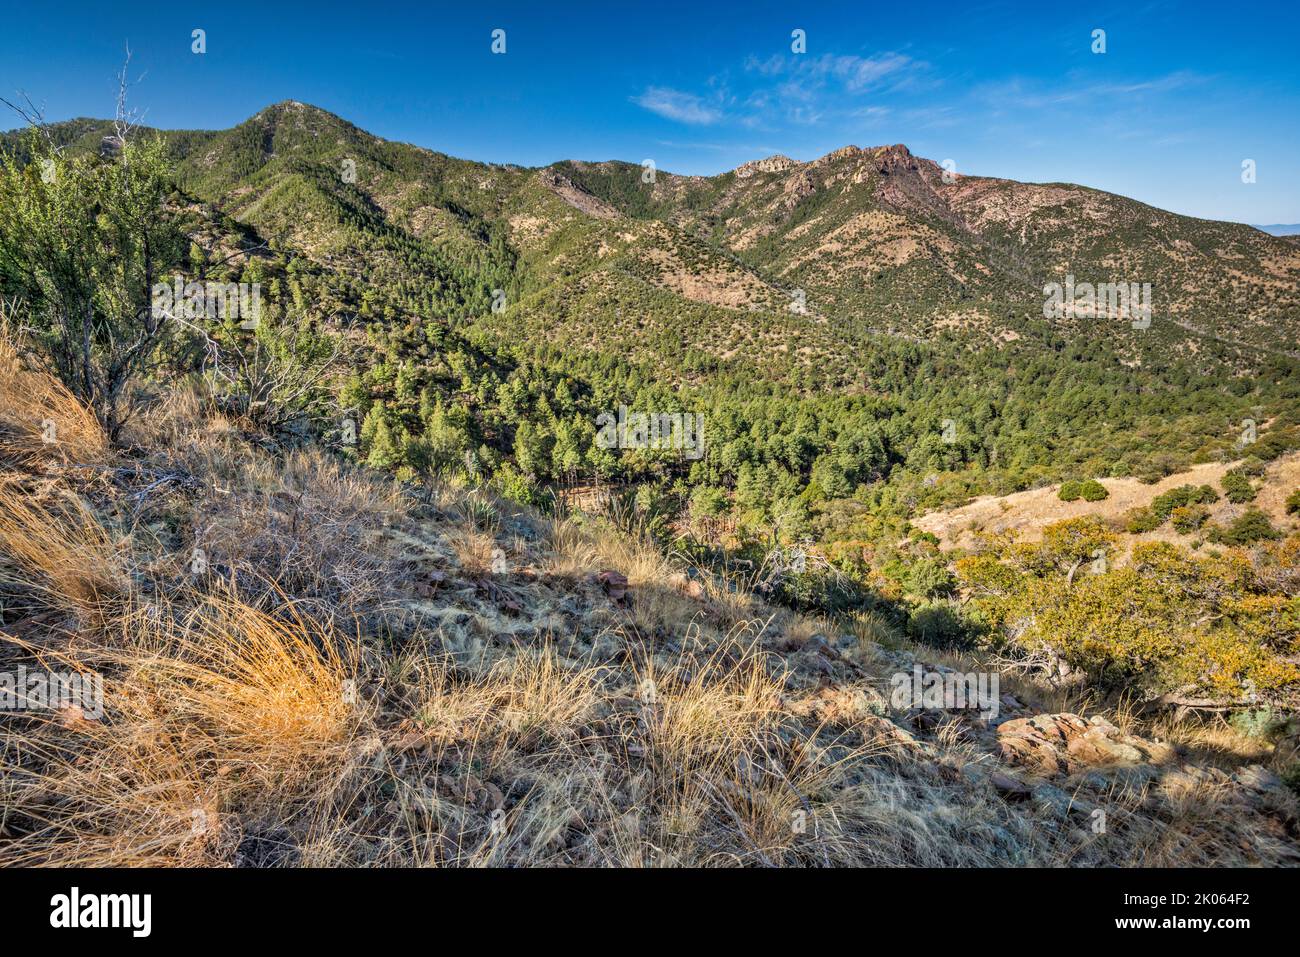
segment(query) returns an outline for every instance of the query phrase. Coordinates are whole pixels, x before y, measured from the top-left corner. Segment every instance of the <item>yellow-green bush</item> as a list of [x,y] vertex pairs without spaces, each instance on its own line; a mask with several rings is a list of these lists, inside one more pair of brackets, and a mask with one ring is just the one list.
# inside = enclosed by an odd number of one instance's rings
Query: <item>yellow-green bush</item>
[[1135,690],[1150,696],[1166,692],[1242,701],[1252,694],[1272,700],[1294,700],[1300,692],[1300,671],[1286,659],[1300,650],[1300,600],[1293,597],[1300,572],[1300,535],[1249,554],[1239,548],[1199,557],[1178,546],[1162,542],[1137,544],[1122,565],[1109,558],[1115,537],[1098,519],[1084,518],[1049,525],[1040,544],[990,542],[982,553],[958,561],[957,572],[976,614],[992,627],[992,639],[1024,654],[1067,663],[1101,688]]

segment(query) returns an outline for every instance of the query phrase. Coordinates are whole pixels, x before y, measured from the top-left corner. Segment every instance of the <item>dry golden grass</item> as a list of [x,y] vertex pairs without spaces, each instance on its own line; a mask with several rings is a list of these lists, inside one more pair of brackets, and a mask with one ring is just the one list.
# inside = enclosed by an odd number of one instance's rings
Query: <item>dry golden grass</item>
[[[1201,717],[1176,716],[1172,711],[1155,716],[1144,724],[1138,732],[1153,737],[1171,742],[1197,754],[1200,762],[1227,770],[1249,763],[1267,763],[1276,751],[1275,747],[1262,737],[1250,737],[1233,728],[1220,714]],[[1116,720],[1120,728],[1125,726]]]
[[449,533],[448,542],[459,566],[472,576],[485,576],[492,570],[494,551],[499,547],[495,538],[490,534],[478,530],[471,525],[457,527]]
[[92,413],[78,401],[58,379],[43,372],[28,368],[4,329],[0,327],[0,458],[30,466],[51,462],[82,464],[103,464],[110,458],[110,447],[106,436]]
[[626,576],[631,587],[654,586],[662,587],[668,584],[674,573],[666,559],[648,543],[636,537],[620,533],[609,525],[599,527],[591,533],[590,541],[595,560],[592,571],[614,569]]
[[244,440],[235,424],[223,414],[211,408],[202,381],[186,379],[177,382],[162,396],[144,406],[126,428],[126,439],[135,446],[162,452],[168,465],[178,466],[207,479],[215,486],[227,490],[242,486],[261,468],[263,475],[267,474],[266,463],[270,457]]
[[576,579],[600,570],[601,554],[595,541],[575,520],[567,518],[554,522],[548,537],[548,548],[550,555],[547,568],[551,574],[564,579]]
[[230,595],[208,599],[190,612],[154,604],[133,607],[94,646],[82,642],[76,660],[105,674],[105,711],[101,720],[81,720],[70,726],[37,714],[4,727],[1,750],[5,781],[3,818],[24,836],[0,849],[1,863],[106,866],[213,864],[228,860],[244,823],[255,819],[260,827],[301,814],[346,765],[352,733],[365,717],[355,690],[350,651],[302,616],[270,617]]
[[346,615],[388,598],[401,577],[393,557],[377,544],[385,528],[405,522],[410,510],[390,481],[335,462],[316,449],[293,450],[279,463],[264,454],[248,462],[229,489],[209,491],[186,519],[191,530],[185,548],[174,555],[172,561],[184,564],[194,548],[202,548],[209,563],[228,569],[250,590],[272,581],[284,592],[326,603]]
[[38,492],[11,476],[0,476],[0,582],[26,586],[27,591],[47,604],[69,608],[86,619],[100,614],[104,602],[123,593],[127,583],[123,559],[124,543],[105,530],[77,496],[57,490]]
[[[390,739],[383,770],[401,780],[377,822],[388,826],[364,841],[381,863],[431,863],[476,866],[577,864],[630,866],[850,862],[854,855],[827,798],[843,767],[806,742],[786,743],[781,736],[780,681],[751,650],[737,643],[708,658],[683,657],[662,667],[646,661],[630,670],[563,665],[549,648],[497,662],[484,674],[468,679],[445,662],[424,662],[416,683],[421,689],[414,715]],[[325,835],[312,846],[314,863],[335,863],[352,858],[357,846]]]
[[561,666],[552,650],[544,648],[531,655],[497,659],[485,674],[469,682],[459,681],[447,659],[425,660],[418,683],[420,700],[413,715],[414,723],[429,740],[438,745],[490,742],[493,750],[487,757],[504,747],[526,741],[536,734],[565,738],[589,716],[595,702],[601,676],[599,668],[569,669]]

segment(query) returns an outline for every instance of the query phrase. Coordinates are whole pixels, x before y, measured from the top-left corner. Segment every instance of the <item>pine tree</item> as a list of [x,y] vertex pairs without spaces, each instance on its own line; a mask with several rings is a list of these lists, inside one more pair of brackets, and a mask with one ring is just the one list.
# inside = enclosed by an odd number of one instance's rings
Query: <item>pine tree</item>
[[387,469],[395,466],[401,461],[402,451],[399,443],[388,420],[386,411],[381,403],[376,403],[367,415],[362,425],[362,438],[366,452],[366,462],[369,466],[380,469]]

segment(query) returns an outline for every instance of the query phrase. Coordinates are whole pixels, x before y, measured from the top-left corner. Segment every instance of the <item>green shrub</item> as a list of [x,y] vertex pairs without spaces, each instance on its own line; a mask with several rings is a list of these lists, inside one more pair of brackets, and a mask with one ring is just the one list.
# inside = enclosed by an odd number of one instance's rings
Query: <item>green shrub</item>
[[1161,524],[1167,520],[1174,509],[1182,506],[1196,504],[1212,504],[1218,500],[1218,494],[1208,485],[1195,486],[1183,485],[1168,491],[1156,497],[1152,502],[1151,509]]
[[1138,508],[1130,511],[1126,517],[1126,531],[1132,534],[1140,534],[1154,530],[1162,524],[1160,518],[1149,508]]
[[1249,478],[1238,470],[1232,470],[1225,474],[1220,483],[1229,501],[1235,504],[1243,504],[1254,499],[1256,492]]
[[931,602],[919,607],[910,615],[907,625],[907,635],[914,640],[937,647],[960,644],[966,636],[966,629],[956,609],[950,604],[942,602]]
[[1300,512],[1300,488],[1296,488],[1286,500],[1286,510],[1287,514],[1292,514]]
[[113,441],[139,407],[138,381],[165,365],[175,323],[167,319],[176,304],[155,299],[156,282],[182,261],[185,252],[184,233],[167,199],[172,187],[166,145],[160,135],[131,137],[110,155],[58,148],[32,127],[25,143],[32,162],[27,166],[7,147],[0,158],[0,288],[7,303],[22,309],[21,323],[51,362],[51,368],[94,413]]
[[499,494],[503,497],[521,504],[536,506],[542,504],[540,490],[534,478],[519,471],[507,462],[496,473],[494,483]]
[[1108,497],[1108,492],[1102,484],[1094,479],[1090,479],[1080,484],[1080,494],[1085,501],[1092,502],[1103,500]]
[[908,569],[905,581],[908,592],[921,598],[929,600],[951,595],[956,587],[956,581],[943,559],[931,558],[924,558],[911,565]]
[[1070,480],[1062,483],[1058,491],[1058,498],[1062,501],[1068,502],[1078,500],[1081,496],[1081,482]]
[[1200,528],[1205,523],[1210,513],[1204,505],[1195,504],[1182,506],[1174,509],[1170,516],[1170,520],[1175,530],[1182,534],[1189,534]]
[[724,513],[730,504],[725,489],[711,486],[700,485],[694,488],[691,493],[690,500],[692,512],[702,517],[716,517]]
[[1227,527],[1214,528],[1207,536],[1213,542],[1233,546],[1242,546],[1265,540],[1273,540],[1281,537],[1281,533],[1273,527],[1264,513],[1257,508],[1251,507]]
[[1239,472],[1245,476],[1258,478],[1263,476],[1267,468],[1267,463],[1253,455],[1244,460],[1242,464],[1232,471]]
[[[971,600],[961,610],[964,621],[986,621],[996,647],[997,640],[1042,658],[1044,669],[1063,659],[1097,689],[1120,689],[1152,696],[1174,689],[1192,688],[1216,700],[1239,702],[1248,694],[1259,694],[1261,704],[1274,700],[1291,700],[1300,684],[1300,670],[1289,660],[1284,637],[1280,647],[1269,647],[1259,636],[1278,631],[1279,610],[1290,603],[1284,575],[1263,578],[1252,573],[1251,557],[1237,551],[1199,556],[1165,541],[1135,544],[1129,561],[1098,574],[1078,574],[1077,556],[1091,543],[1080,541],[1079,547],[1062,554],[1059,541],[1071,523],[1046,527],[1041,544],[1005,543],[956,561],[956,571]],[[1283,566],[1295,569],[1294,556],[1283,557]],[[925,622],[918,621],[911,628],[918,633]]]
[[1231,727],[1245,737],[1263,740],[1268,740],[1280,729],[1285,727],[1287,723],[1285,716],[1277,714],[1270,706],[1237,712],[1228,720]]

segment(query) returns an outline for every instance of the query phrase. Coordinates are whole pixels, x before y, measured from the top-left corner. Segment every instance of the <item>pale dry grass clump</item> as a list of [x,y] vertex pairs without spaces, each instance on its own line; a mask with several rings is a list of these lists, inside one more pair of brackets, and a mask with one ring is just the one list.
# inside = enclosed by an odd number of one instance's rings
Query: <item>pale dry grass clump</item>
[[662,666],[646,660],[627,669],[562,662],[549,647],[498,661],[483,674],[461,675],[448,662],[426,661],[414,666],[420,701],[378,753],[370,781],[347,800],[375,811],[345,829],[316,827],[307,856],[315,863],[363,863],[519,866],[586,865],[640,866],[852,862],[853,853],[831,798],[848,758],[837,761],[805,738],[782,736],[781,678],[751,646],[736,644],[713,656],[686,655]]
[[581,522],[574,518],[565,518],[554,523],[548,535],[549,569],[559,577],[576,578],[606,570],[617,570],[626,577],[631,587],[655,586],[662,587],[674,577],[674,570],[658,549],[648,542],[633,535],[626,534],[605,523]]
[[[834,774],[809,739],[783,739],[782,674],[771,672],[763,658],[751,649],[737,649],[738,657],[718,653],[698,663],[683,660],[664,673],[651,668],[638,672],[643,710],[639,728],[650,773],[646,804],[653,823],[649,844],[664,848],[670,864],[767,864],[797,860],[818,835],[808,835],[808,824],[815,816],[821,793]],[[643,858],[649,848],[637,848]]]
[[192,541],[177,559],[187,560],[192,548],[202,548],[209,562],[228,570],[249,590],[270,581],[286,593],[315,600],[347,617],[376,608],[390,598],[401,577],[396,559],[381,540],[384,529],[404,523],[411,509],[390,481],[329,458],[318,449],[300,449],[289,452],[281,462],[262,456],[246,469],[233,490],[211,492],[194,510]]
[[592,779],[584,757],[583,733],[597,705],[604,673],[599,668],[564,666],[549,646],[530,653],[497,659],[485,670],[463,674],[445,657],[412,656],[399,663],[403,690],[401,703],[388,700],[387,729],[367,745],[367,760],[331,795],[328,808],[314,819],[303,841],[303,862],[318,865],[358,864],[463,866],[563,862],[554,837],[564,830]]
[[549,574],[571,581],[612,570],[624,576],[637,599],[626,612],[626,623],[634,633],[643,635],[668,634],[707,618],[723,634],[754,619],[773,612],[750,591],[705,573],[690,577],[649,540],[622,531],[606,521],[583,522],[569,517],[554,522],[547,536]]
[[[1129,809],[1123,841],[1113,841],[1108,849],[1116,866],[1161,867],[1248,867],[1266,863],[1272,866],[1296,866],[1300,861],[1293,830],[1283,823],[1289,818],[1294,821],[1294,796],[1253,797],[1254,806],[1245,802],[1240,788],[1221,782],[1201,780],[1191,784],[1170,786],[1162,782],[1143,792],[1119,795]],[[1159,814],[1152,814],[1149,793],[1157,787],[1162,798]]]
[[218,741],[226,773],[240,770],[239,779],[269,789],[293,791],[311,783],[312,776],[334,745],[344,742],[357,719],[360,700],[356,684],[357,644],[327,630],[284,601],[272,616],[232,596],[209,598],[181,619],[178,639],[167,624],[150,630],[148,619],[124,622],[124,629],[139,634],[137,649],[161,648],[161,658],[143,658],[141,677],[148,682],[169,681],[179,692],[172,704],[206,720],[189,722],[190,732],[200,725]]
[[0,458],[32,468],[50,462],[78,464],[103,464],[111,458],[111,448],[105,433],[91,411],[79,402],[58,379],[42,371],[30,369],[4,329],[0,327]]
[[652,635],[665,629],[684,625],[700,612],[700,605],[681,592],[686,580],[651,543],[619,531],[605,521],[585,522],[572,517],[566,517],[553,523],[547,535],[546,573],[560,580],[574,582],[611,571],[623,575],[638,598],[625,613],[630,630],[638,634]]
[[227,492],[245,486],[249,476],[266,467],[271,456],[248,441],[234,422],[211,406],[207,389],[201,379],[187,378],[173,383],[164,393],[145,405],[125,429],[125,439],[136,447],[155,451],[162,467],[182,469]]
[[489,755],[539,736],[560,739],[572,738],[574,731],[592,712],[602,680],[603,670],[589,667],[567,668],[561,664],[552,649],[543,647],[534,653],[496,659],[485,673],[467,682],[458,679],[448,659],[425,659],[418,683],[422,700],[411,717],[429,740],[442,746],[458,742],[491,744]]
[[71,610],[87,620],[101,613],[105,602],[121,595],[129,584],[124,561],[125,542],[104,529],[78,496],[52,487],[39,491],[11,476],[0,476],[0,584],[22,589],[45,605]]
[[[440,481],[428,489],[428,504],[432,505],[438,525],[438,533],[458,566],[471,578],[508,573],[537,558],[531,544],[543,539],[547,524],[525,509],[499,496],[485,486],[468,487],[462,477],[451,481]],[[549,573],[550,568],[542,568],[543,573]]]
[[849,629],[863,649],[875,647],[896,648],[905,642],[902,629],[881,612],[873,610],[855,613],[848,623]]
[[[365,711],[356,689],[356,639],[346,640],[295,609],[297,605],[271,584],[274,613],[251,606],[234,592],[192,593],[188,576],[164,585],[133,578],[132,538],[112,532],[81,496],[51,480],[0,475],[0,583],[6,608],[0,635],[5,664],[101,676],[105,710],[73,708],[53,714],[37,711],[5,715],[0,732],[0,862],[14,864],[158,865],[231,862],[247,828],[260,833],[301,817],[346,773]],[[342,477],[321,469],[330,492],[346,500],[361,497]],[[293,481],[298,463],[291,460],[285,481]]]
[[491,534],[481,531],[472,526],[462,525],[449,531],[446,539],[458,566],[464,574],[473,577],[485,576],[491,572],[494,561],[494,554],[498,549],[497,539]]
[[573,518],[564,518],[553,523],[548,536],[548,569],[551,574],[561,579],[574,580],[600,570],[600,551],[592,536]]
[[191,611],[147,605],[134,607],[94,647],[84,646],[66,662],[105,674],[103,719],[80,717],[72,722],[34,714],[5,725],[0,747],[5,783],[1,816],[12,839],[0,846],[0,863],[25,865],[152,866],[230,863],[247,827],[259,833],[301,816],[346,772],[351,743],[365,716],[355,694],[354,655],[335,637],[290,609],[275,618],[230,595],[209,599]]
[[1197,717],[1186,716],[1178,717],[1173,713],[1166,712],[1147,722],[1142,728],[1140,733],[1173,743],[1195,753],[1204,761],[1226,769],[1248,763],[1268,763],[1280,750],[1264,736],[1250,736],[1235,728],[1219,714]]

